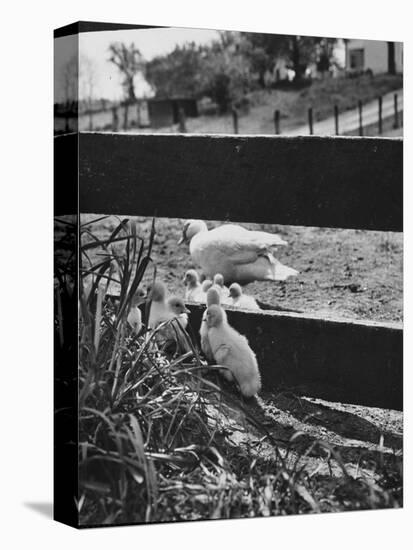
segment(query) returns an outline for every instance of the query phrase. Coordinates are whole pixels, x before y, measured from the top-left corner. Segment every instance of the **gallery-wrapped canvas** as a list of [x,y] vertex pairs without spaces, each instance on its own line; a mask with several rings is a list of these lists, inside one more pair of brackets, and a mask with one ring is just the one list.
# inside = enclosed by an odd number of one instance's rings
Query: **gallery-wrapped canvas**
[[80,22],[55,30],[54,177],[54,353],[55,519],[76,527],[260,517],[403,507],[403,328],[403,72],[401,43],[352,39]]

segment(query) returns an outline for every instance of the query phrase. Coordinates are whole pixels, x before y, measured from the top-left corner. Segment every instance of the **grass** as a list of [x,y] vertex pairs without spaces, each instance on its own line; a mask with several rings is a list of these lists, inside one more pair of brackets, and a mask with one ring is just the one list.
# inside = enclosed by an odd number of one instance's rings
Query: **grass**
[[[308,124],[308,107],[313,108],[315,122],[334,116],[334,105],[338,106],[340,112],[356,108],[359,100],[365,103],[375,100],[378,96],[403,87],[403,75],[395,75],[379,74],[374,76],[364,75],[353,78],[332,78],[315,81],[310,85],[300,89],[276,89],[251,92],[250,97],[250,108],[248,112],[239,114],[239,132],[243,134],[274,134],[274,111],[279,109],[281,118],[280,124],[281,132]],[[219,116],[215,115],[203,116],[187,119],[187,131],[193,133],[233,133],[233,127],[232,114]],[[169,128],[163,128],[159,131],[176,131],[176,126]],[[153,128],[147,131],[153,132]]]
[[[81,225],[80,279],[79,298],[79,472],[80,486],[77,501],[80,524],[84,526],[115,524],[265,516],[393,507],[402,506],[401,458],[396,455],[386,457],[379,455],[373,467],[375,476],[350,475],[348,466],[334,446],[323,440],[297,446],[303,435],[297,430],[285,440],[278,441],[254,412],[254,405],[244,401],[218,378],[214,368],[206,365],[190,336],[185,333],[189,351],[183,353],[158,346],[155,335],[144,330],[136,336],[130,333],[126,321],[133,295],[151,271],[153,281],[157,272],[151,256],[156,230],[153,222],[146,244],[139,234],[135,222],[124,218],[105,239],[97,238],[93,230],[95,220]],[[58,345],[64,350],[66,343],[65,327],[71,325],[64,297],[70,294],[75,300],[70,254],[63,253],[56,263],[58,309],[55,324]],[[321,456],[332,475],[319,475],[320,468],[308,468],[309,460],[316,453]],[[111,280],[120,285],[120,295],[116,301],[107,300],[106,293]],[[68,238],[61,225],[61,250]],[[148,314],[148,305],[144,312],[144,321]]]

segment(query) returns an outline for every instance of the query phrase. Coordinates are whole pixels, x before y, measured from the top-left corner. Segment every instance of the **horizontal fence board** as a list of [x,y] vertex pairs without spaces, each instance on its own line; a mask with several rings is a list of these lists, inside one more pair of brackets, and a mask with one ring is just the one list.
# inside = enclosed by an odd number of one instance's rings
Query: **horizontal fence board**
[[65,215],[76,215],[78,212],[78,166],[79,136],[77,132],[54,138],[54,216]]
[[[79,212],[210,219],[265,223],[394,231],[402,231],[403,139],[340,137],[231,136],[151,134],[104,134],[84,132],[79,135]],[[66,136],[54,138],[64,140]]]
[[[235,311],[227,309],[229,323],[246,336],[256,354],[262,376],[264,390],[275,391],[291,390],[298,394],[325,399],[331,401],[357,404],[388,409],[403,410],[403,328],[398,324],[319,319],[297,314]],[[194,333],[198,336],[204,306],[187,304],[191,311],[190,322]]]

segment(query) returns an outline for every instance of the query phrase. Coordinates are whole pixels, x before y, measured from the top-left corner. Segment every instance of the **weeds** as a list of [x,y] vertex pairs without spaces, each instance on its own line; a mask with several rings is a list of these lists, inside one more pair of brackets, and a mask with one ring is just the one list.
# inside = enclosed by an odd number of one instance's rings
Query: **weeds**
[[[203,363],[193,341],[177,322],[170,320],[171,329],[184,336],[188,344],[184,353],[162,347],[156,337],[157,331],[149,332],[144,327],[138,335],[132,333],[126,321],[134,294],[142,285],[142,279],[146,271],[152,269],[154,281],[157,271],[150,258],[156,229],[153,222],[149,241],[146,246],[138,234],[135,222],[123,219],[106,240],[98,239],[93,232],[93,222],[81,224],[78,238],[80,242],[78,299],[79,311],[79,372],[78,435],[79,493],[76,501],[81,525],[97,525],[280,515],[342,510],[400,506],[402,497],[401,471],[381,466],[374,481],[351,477],[337,452],[325,442],[326,455],[342,468],[342,477],[323,477],[303,467],[302,460],[312,453],[312,446],[299,454],[290,447],[290,442],[281,446],[245,404],[222,386],[214,368]],[[65,329],[70,323],[67,296],[77,294],[73,256],[63,254],[56,266],[56,345],[63,349],[65,345]],[[150,302],[143,310],[143,323],[148,318]]]

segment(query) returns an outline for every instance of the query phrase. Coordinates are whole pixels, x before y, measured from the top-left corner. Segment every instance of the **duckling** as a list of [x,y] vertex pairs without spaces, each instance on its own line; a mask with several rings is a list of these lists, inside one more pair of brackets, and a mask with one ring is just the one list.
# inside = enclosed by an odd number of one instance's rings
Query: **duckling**
[[190,301],[202,303],[206,303],[206,294],[203,290],[202,286],[199,280],[199,276],[196,270],[190,268],[185,274],[183,281],[186,287],[185,296],[185,300]]
[[261,390],[261,379],[255,354],[249,345],[247,338],[239,333],[232,327],[228,324],[226,313],[224,309],[218,305],[212,304],[207,309],[206,321],[208,329],[208,337],[213,356],[218,366],[227,367],[222,373],[225,378],[230,381],[235,378],[239,385],[241,393],[246,397],[250,397],[255,395]]
[[214,276],[213,280],[214,286],[216,286],[220,289],[221,297],[221,301],[224,301],[223,302],[227,300],[229,296],[229,291],[228,287],[225,286],[224,282],[224,278],[222,274],[218,273],[217,272]]
[[257,303],[255,299],[251,296],[244,294],[241,287],[238,283],[232,283],[229,289],[230,296],[232,300],[231,300],[230,304],[237,307],[245,309],[256,310],[261,310]]
[[213,284],[213,281],[210,279],[206,279],[202,282],[201,287],[202,289],[205,294],[206,294],[210,287],[211,288]]
[[[205,310],[202,317],[200,329],[199,333],[200,335],[200,340],[201,348],[205,356],[209,362],[212,362],[214,359],[211,348],[209,344],[208,334],[207,317],[207,310]],[[220,291],[216,288],[213,287],[208,290],[206,299],[208,307],[214,304],[220,306]]]
[[186,329],[188,322],[188,315],[190,312],[186,307],[183,299],[175,296],[173,296],[168,299],[167,304],[168,310],[170,314],[170,318],[177,318],[179,321],[182,328]]
[[149,300],[151,300],[149,317],[148,322],[148,326],[152,329],[168,318],[168,307],[166,297],[167,293],[166,286],[161,281],[156,281],[153,285],[148,292],[148,296]]
[[161,323],[176,317],[179,318],[180,323],[183,328],[186,328],[188,321],[188,315],[189,311],[186,307],[182,299],[174,296],[167,298],[167,293],[166,286],[161,281],[156,281],[149,293],[149,297],[151,300],[151,304],[148,324],[149,328],[156,328]]
[[289,277],[298,275],[298,271],[284,265],[273,256],[271,249],[276,246],[284,246],[288,243],[277,235],[261,231],[250,231],[238,225],[230,224],[223,225],[209,231],[204,221],[200,220],[187,220],[183,227],[183,234],[178,243],[189,242],[189,248],[191,256],[195,264],[200,266],[206,277],[211,278],[216,272],[221,273],[227,283],[234,282],[241,284],[247,284],[256,280],[266,280],[270,281],[285,280]]
[[132,329],[132,333],[137,335],[140,331],[142,327],[142,316],[141,311],[138,306],[145,302],[145,294],[142,289],[138,289],[132,299],[131,303],[131,307],[129,313],[127,317],[127,321]]
[[[148,325],[150,329],[156,329],[155,340],[158,346],[169,355],[173,355],[177,352],[184,353],[191,350],[187,340],[190,336],[183,334],[188,324],[188,317],[189,311],[186,307],[183,299],[175,296],[167,297],[167,293],[165,285],[162,282],[156,281],[149,293],[151,304]],[[176,321],[162,327],[158,326],[162,323],[176,319]],[[175,326],[177,321],[180,327]]]

